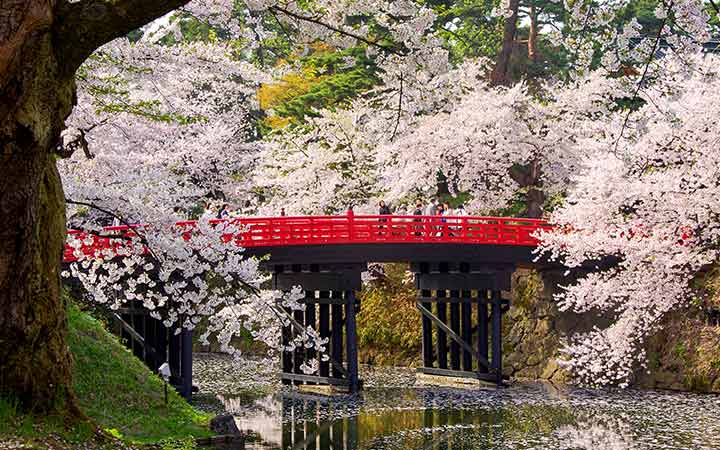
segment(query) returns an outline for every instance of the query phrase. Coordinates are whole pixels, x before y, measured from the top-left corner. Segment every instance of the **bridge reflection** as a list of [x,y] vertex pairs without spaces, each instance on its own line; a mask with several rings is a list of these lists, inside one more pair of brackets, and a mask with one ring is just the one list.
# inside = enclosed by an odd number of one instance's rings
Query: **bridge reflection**
[[320,396],[289,392],[271,397],[274,404],[270,405],[267,398],[258,402],[265,409],[261,412],[254,406],[255,413],[243,412],[237,420],[240,429],[251,432],[255,438],[244,444],[244,449],[342,450],[407,448],[437,450],[491,448],[503,439],[498,427],[508,419],[499,410],[473,409],[434,409],[433,405],[437,399],[435,394],[418,392],[423,407],[416,403],[410,408],[403,408],[401,399],[389,399],[400,407],[386,408],[363,407],[363,397],[333,399]]

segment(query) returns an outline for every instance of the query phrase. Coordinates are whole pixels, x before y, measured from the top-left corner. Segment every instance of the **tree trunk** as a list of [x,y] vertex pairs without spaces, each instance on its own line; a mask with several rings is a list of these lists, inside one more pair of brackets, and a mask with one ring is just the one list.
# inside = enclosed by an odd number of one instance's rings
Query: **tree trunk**
[[65,0],[0,0],[0,349],[0,394],[16,396],[26,410],[37,412],[57,412],[69,417],[81,417],[74,400],[71,375],[72,362],[66,343],[66,308],[61,296],[60,266],[65,233],[64,197],[53,151],[75,100],[74,73],[81,63],[99,46],[140,26],[187,2],[189,0],[83,0],[72,2]]
[[66,328],[66,311],[60,295],[61,285],[59,272],[62,248],[65,236],[64,197],[52,150],[59,137],[65,119],[71,110],[74,92],[73,81],[59,77],[59,65],[53,49],[51,29],[53,6],[50,2],[30,1],[2,5],[0,21],[0,158],[0,199],[0,346],[3,350],[0,362],[0,386],[5,393],[10,392],[28,408],[39,411],[76,411],[71,386],[71,359],[65,342]]
[[529,16],[530,20],[530,24],[527,45],[528,43],[528,59],[533,63],[537,62],[539,56],[538,53],[537,43],[538,39],[538,28],[537,19],[538,21],[537,12],[534,3],[530,7],[530,12]]
[[504,18],[502,46],[496,60],[496,64],[490,76],[491,85],[504,85],[509,84],[509,67],[513,49],[517,27],[518,10],[519,6],[519,0],[510,0],[508,9],[512,12],[512,16]]
[[542,189],[541,172],[540,162],[536,159],[528,164],[523,165],[517,164],[511,167],[509,174],[512,179],[522,188],[527,189],[525,200],[526,209],[521,213],[523,217],[532,218],[541,218],[543,214],[543,208],[546,196]]

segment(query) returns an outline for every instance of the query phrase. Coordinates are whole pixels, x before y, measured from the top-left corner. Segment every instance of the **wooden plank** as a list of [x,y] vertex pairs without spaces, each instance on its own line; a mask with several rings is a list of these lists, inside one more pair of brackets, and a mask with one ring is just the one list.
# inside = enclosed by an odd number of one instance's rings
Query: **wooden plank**
[[[316,316],[316,304],[307,302],[309,303],[305,305],[305,329],[310,328],[317,331]],[[315,349],[311,347],[305,349],[305,361],[310,361],[317,358]],[[316,295],[316,291],[306,291],[306,300],[314,300]]]
[[[293,359],[292,358],[293,354],[289,351],[283,349],[281,359],[282,357],[282,371],[287,373],[292,372]],[[282,327],[282,342],[283,348],[289,345],[290,341],[292,337],[292,330],[290,325]],[[289,317],[292,313],[292,310],[288,307],[283,307],[285,312]],[[283,379],[283,384],[289,384],[289,380]]]
[[[430,375],[464,378],[472,378],[492,382],[496,382],[498,377],[494,374],[462,371],[457,371],[449,369],[425,368],[418,368],[416,371]],[[504,379],[508,379],[508,377],[504,377]]]
[[282,378],[294,381],[305,382],[313,382],[323,384],[346,386],[350,384],[349,380],[341,378],[329,377],[322,377],[322,376],[306,374],[288,373],[283,372],[281,375]]
[[[437,353],[438,367],[444,369],[448,369],[448,354],[447,335],[442,329],[438,328],[437,331],[437,337],[436,341],[437,347]],[[446,290],[438,290],[436,293],[437,300],[436,305],[437,316],[443,323],[447,323],[447,303],[441,301],[446,298]]]
[[[331,358],[340,364],[343,360],[343,305],[335,302],[331,307],[331,338],[330,342]],[[343,369],[341,365],[339,366],[333,363],[332,372],[333,377],[339,378],[348,376],[339,369]],[[340,291],[331,291],[331,298],[344,301]]]
[[[293,372],[296,374],[302,374],[301,366],[305,360],[305,351],[304,346],[301,344],[297,345],[294,351],[293,368]],[[296,322],[301,325],[304,324],[304,311],[300,310],[293,310],[293,317]],[[291,380],[295,381],[295,384],[300,384],[300,380],[294,378]]]
[[[330,304],[319,304],[319,334],[322,339],[327,339],[330,343]],[[329,371],[330,365],[329,361],[323,361],[321,357],[319,365],[319,372],[321,376],[329,376]],[[329,291],[321,291],[319,294],[319,299],[329,299],[330,293]]]
[[492,291],[492,298],[493,301],[491,306],[492,318],[492,367],[498,377],[497,382],[501,384],[502,366],[502,300],[500,296],[502,294],[498,291]]
[[[461,310],[461,336],[463,340],[469,343],[472,341],[472,330],[471,332],[472,324],[472,304],[470,303],[472,292],[470,291],[461,291],[461,300],[469,300],[460,304]],[[462,356],[462,369],[466,371],[473,371],[472,362],[472,354],[463,349]]]
[[[460,328],[460,305],[457,301],[450,304],[450,327],[457,336],[460,336],[461,331]],[[450,344],[450,368],[453,370],[460,370],[460,346],[454,339]],[[450,290],[450,298],[459,299],[459,291],[455,290]]]
[[157,352],[154,347],[146,343],[145,339],[117,313],[113,313],[113,317],[117,320],[122,328],[133,340],[138,342],[142,347],[144,347],[146,352],[151,352],[154,356]]
[[[422,343],[423,365],[425,367],[432,367],[433,365],[432,333],[432,324],[430,320],[426,317],[422,316],[421,322],[422,328]],[[425,290],[421,292],[423,297],[428,297],[431,295],[430,291]]]
[[[481,356],[487,360],[489,356],[489,328],[488,324],[489,320],[488,313],[488,304],[484,302],[477,305],[478,335],[478,351]],[[479,364],[478,371],[481,372],[487,373],[489,369],[488,365]],[[488,291],[484,290],[478,291],[478,297],[482,296],[485,301],[488,297]]]
[[346,313],[345,327],[346,337],[347,369],[350,386],[350,392],[355,393],[359,391],[359,376],[356,319],[356,312],[354,291],[349,290],[344,293],[348,304],[345,305]]

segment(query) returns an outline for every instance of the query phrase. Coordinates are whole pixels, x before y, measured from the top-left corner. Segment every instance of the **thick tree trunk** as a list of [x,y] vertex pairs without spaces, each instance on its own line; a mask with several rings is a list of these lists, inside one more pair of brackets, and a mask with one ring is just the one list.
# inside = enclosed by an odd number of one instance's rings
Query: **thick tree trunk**
[[66,343],[66,311],[60,292],[61,286],[59,273],[65,233],[64,197],[53,151],[75,100],[74,72],[84,60],[98,47],[188,2],[188,0],[82,0],[71,2],[64,0],[0,0],[0,349],[0,394],[16,396],[26,409],[38,412],[55,411],[70,417],[81,415],[74,402],[71,375],[72,362]]
[[495,66],[491,74],[490,79],[492,85],[504,85],[509,84],[509,67],[516,35],[519,3],[519,0],[510,0],[509,9],[512,13],[512,16],[504,18],[503,37],[501,49],[497,57]]
[[534,3],[530,7],[530,15],[529,13],[530,23],[529,32],[527,45],[528,53],[528,59],[533,63],[537,62],[539,56],[538,53],[538,28],[537,19],[538,21],[537,12]]
[[65,306],[61,300],[59,266],[65,234],[64,199],[52,149],[57,141],[65,118],[71,112],[74,90],[72,79],[63,81],[59,75],[59,65],[53,50],[51,29],[53,4],[45,1],[3,2],[0,20],[0,140],[0,346],[0,388],[5,393],[12,393],[28,408],[41,411],[53,410],[76,411],[71,390],[71,359],[65,342],[66,326]]

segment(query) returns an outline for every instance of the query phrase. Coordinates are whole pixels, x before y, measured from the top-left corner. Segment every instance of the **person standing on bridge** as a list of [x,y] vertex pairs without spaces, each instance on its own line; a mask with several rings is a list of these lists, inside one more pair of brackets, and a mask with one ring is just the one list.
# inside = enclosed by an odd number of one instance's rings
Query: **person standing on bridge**
[[437,201],[432,199],[431,199],[426,206],[424,211],[424,215],[429,216],[433,216],[436,214],[437,210]]
[[227,203],[223,203],[217,214],[217,219],[228,219],[230,215],[229,210],[229,206]]
[[[391,213],[390,209],[383,200],[380,200],[379,205],[378,203],[379,210],[378,214],[382,216],[385,215],[391,215]],[[380,225],[378,235],[384,234],[381,229],[385,228],[383,225]],[[379,222],[387,222],[387,218],[381,218],[380,217]]]
[[[413,215],[416,216],[422,216],[423,214],[423,204],[422,202],[419,198],[416,202],[415,208],[413,211]],[[414,235],[416,236],[420,236],[423,228],[422,225],[415,225],[414,227],[416,231],[415,231]],[[415,221],[413,222],[422,222],[422,218],[417,218],[413,220]]]

